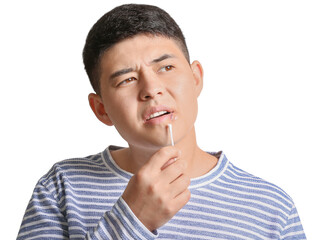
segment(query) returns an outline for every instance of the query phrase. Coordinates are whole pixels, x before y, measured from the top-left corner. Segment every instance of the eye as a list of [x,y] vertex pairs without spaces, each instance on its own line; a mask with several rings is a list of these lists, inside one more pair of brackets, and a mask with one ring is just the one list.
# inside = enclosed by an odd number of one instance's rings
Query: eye
[[163,67],[158,71],[163,72],[171,71],[174,67],[175,66],[169,65],[168,65]]
[[137,79],[135,77],[131,77],[129,78],[128,78],[120,82],[117,86],[125,85],[129,84]]

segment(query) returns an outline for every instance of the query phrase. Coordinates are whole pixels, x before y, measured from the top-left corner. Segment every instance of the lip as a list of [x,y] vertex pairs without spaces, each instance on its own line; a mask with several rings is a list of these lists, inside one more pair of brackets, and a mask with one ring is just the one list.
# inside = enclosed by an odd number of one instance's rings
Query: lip
[[[143,115],[144,123],[149,124],[158,124],[168,119],[172,119],[173,117],[174,110],[171,107],[161,105],[159,106],[150,107],[145,110]],[[158,112],[160,112],[161,111],[166,111],[171,113],[169,114],[163,115],[159,117],[153,118],[149,120],[148,119],[151,114]]]

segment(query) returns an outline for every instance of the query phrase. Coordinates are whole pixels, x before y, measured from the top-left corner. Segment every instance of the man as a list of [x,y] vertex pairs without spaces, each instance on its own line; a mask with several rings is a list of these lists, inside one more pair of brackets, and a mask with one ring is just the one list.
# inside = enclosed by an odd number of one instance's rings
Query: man
[[197,99],[202,89],[203,79],[203,69],[198,61],[190,62],[188,50],[181,30],[171,17],[164,11],[154,6],[129,4],[120,6],[105,14],[93,27],[89,33],[83,53],[85,68],[95,92],[89,95],[89,103],[97,118],[106,125],[115,127],[128,144],[128,148],[110,146],[101,153],[84,158],[66,160],[56,164],[38,183],[23,220],[18,239],[42,238],[99,239],[261,239],[306,239],[295,207],[290,197],[279,188],[239,169],[230,163],[222,152],[208,153],[201,150],[197,145],[194,125],[197,114]]

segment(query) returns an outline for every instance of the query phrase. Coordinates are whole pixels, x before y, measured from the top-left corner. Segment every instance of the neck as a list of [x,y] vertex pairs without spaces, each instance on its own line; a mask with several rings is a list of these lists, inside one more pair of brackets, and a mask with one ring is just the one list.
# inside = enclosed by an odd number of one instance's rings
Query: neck
[[[187,162],[187,169],[185,173],[189,175],[191,178],[200,176],[209,171],[217,162],[215,158],[208,154],[204,152],[197,146],[195,130],[193,127],[183,140],[182,139],[175,144],[175,147],[181,151],[181,158]],[[112,152],[112,156],[119,166],[123,169],[134,174],[146,163],[159,148],[143,148],[139,146],[131,145],[129,143],[129,148],[124,149]]]

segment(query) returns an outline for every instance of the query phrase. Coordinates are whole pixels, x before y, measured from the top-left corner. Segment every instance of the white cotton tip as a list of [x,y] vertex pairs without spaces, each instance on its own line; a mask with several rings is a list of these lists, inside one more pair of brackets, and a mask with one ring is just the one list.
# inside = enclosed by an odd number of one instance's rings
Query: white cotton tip
[[167,126],[168,126],[169,135],[171,140],[171,145],[174,146],[174,143],[172,129],[172,124],[168,124]]

